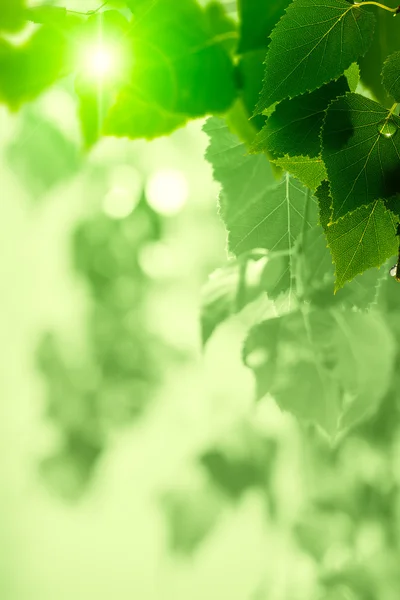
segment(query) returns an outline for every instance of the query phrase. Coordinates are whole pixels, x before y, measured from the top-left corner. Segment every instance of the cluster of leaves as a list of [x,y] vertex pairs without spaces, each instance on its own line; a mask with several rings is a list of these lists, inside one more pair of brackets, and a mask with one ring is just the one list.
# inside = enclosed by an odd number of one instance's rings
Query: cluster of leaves
[[[85,15],[52,6],[25,7],[24,2],[2,1],[8,8],[0,8],[0,31],[18,29],[29,19],[39,26],[23,45],[0,39],[0,100],[14,110],[24,102],[35,98],[57,80],[70,74],[74,75],[76,92],[80,101],[80,115],[86,143],[90,146],[103,134],[149,139],[169,133],[191,119],[211,113],[225,113],[236,95],[234,68],[231,55],[232,43],[236,36],[234,24],[218,4],[213,3],[203,10],[192,0],[183,0],[177,4],[172,0],[128,0],[124,2],[107,2],[120,6],[122,10],[110,9]],[[100,42],[105,46],[111,47],[119,62],[110,80],[99,82],[91,79],[82,67],[87,48]]]
[[[399,120],[397,116],[399,52],[387,56],[383,69],[383,86],[393,103],[390,110],[372,99],[373,84],[368,95],[356,61],[366,53],[373,39],[374,15],[366,8],[341,0],[293,0],[272,30],[265,57],[262,88],[251,121],[238,102],[224,120],[213,116],[203,128],[211,139],[206,157],[212,165],[215,179],[221,183],[220,212],[228,231],[228,248],[233,257],[228,266],[210,279],[204,293],[203,330],[205,342],[219,323],[253,302],[253,326],[244,344],[243,360],[255,372],[258,398],[271,394],[283,410],[288,410],[301,420],[315,422],[334,439],[376,411],[389,388],[397,353],[389,315],[377,308],[381,284],[388,276],[388,267],[381,273],[376,269],[397,253],[398,192],[400,183]],[[254,121],[254,114],[266,120],[260,125]]]
[[[374,8],[341,0],[278,0],[272,3],[261,0],[239,0],[237,23],[229,17],[220,3],[210,2],[202,9],[194,0],[110,0],[106,10],[84,15],[53,6],[28,7],[21,1],[0,0],[0,30],[7,32],[0,40],[0,100],[13,109],[37,96],[58,79],[73,73],[85,143],[90,146],[102,135],[149,139],[169,133],[196,117],[213,114],[204,129],[211,139],[207,157],[222,188],[220,211],[227,227],[229,250],[236,258],[211,281],[205,292],[203,327],[205,340],[220,322],[261,296],[263,317],[252,329],[244,346],[244,360],[256,373],[258,397],[270,392],[281,406],[301,418],[316,422],[334,437],[376,410],[389,387],[397,352],[387,315],[370,309],[376,305],[384,275],[375,270],[397,252],[396,226],[400,212],[400,118],[398,114],[400,57],[398,35],[391,35],[398,22],[389,11],[379,17],[376,40]],[[94,82],[81,68],[82,47],[100,38],[125,56],[111,81]],[[14,43],[8,34],[19,30],[28,19],[38,26],[23,45]],[[383,63],[377,66],[376,43]]]

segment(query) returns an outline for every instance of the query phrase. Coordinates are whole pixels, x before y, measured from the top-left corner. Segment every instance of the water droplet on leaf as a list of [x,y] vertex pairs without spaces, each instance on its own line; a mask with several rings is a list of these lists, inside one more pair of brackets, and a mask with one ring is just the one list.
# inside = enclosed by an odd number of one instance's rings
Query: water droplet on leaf
[[381,135],[386,138],[390,138],[394,136],[396,133],[398,129],[397,125],[392,121],[390,120],[383,120],[385,121],[381,121],[378,125],[378,130]]

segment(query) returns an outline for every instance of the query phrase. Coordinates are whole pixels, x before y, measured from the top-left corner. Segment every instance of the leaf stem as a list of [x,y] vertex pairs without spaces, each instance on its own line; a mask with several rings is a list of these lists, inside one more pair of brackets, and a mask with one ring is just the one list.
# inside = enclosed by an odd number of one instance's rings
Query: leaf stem
[[394,13],[394,16],[400,12],[400,6],[399,6],[395,8],[391,8],[382,4],[378,2],[367,0],[369,1],[361,2],[354,2],[354,6],[371,5],[373,5],[388,11]]

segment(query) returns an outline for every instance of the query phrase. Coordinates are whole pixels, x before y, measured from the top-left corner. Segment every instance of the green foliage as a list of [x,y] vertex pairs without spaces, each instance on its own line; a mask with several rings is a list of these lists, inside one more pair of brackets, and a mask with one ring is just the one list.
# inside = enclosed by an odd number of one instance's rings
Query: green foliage
[[24,22],[25,0],[0,0],[0,32],[2,31],[15,32],[22,28]]
[[278,104],[252,145],[252,152],[269,151],[274,158],[281,157],[286,154],[293,156],[306,155],[312,158],[320,156],[320,133],[328,105],[336,98],[345,94],[349,89],[347,80],[343,75],[337,81],[333,81],[310,93],[284,100]]
[[255,112],[261,112],[275,102],[319,88],[323,84],[338,77],[360,56],[366,52],[371,42],[374,28],[374,17],[367,11],[344,0],[336,0],[325,2],[321,0],[293,0],[271,35],[271,40],[265,61],[265,73],[264,86]]
[[[285,251],[289,254],[296,238],[304,226],[306,202],[308,194],[306,188],[287,174],[276,182],[271,166],[263,155],[250,155],[246,153],[246,147],[231,133],[222,119],[213,118],[208,121],[204,128],[212,140],[205,156],[213,165],[215,179],[222,184],[223,188],[220,198],[220,210],[227,227],[229,248],[236,255],[258,248],[264,248],[271,251]],[[311,201],[312,206],[306,219],[306,227],[310,227],[316,217],[315,202]]]
[[215,34],[206,16],[193,0],[184,0],[178,5],[171,0],[163,0],[157,4],[130,2],[136,20],[130,30],[130,39],[134,60],[129,84],[122,88],[106,120],[105,131],[109,134],[133,138],[142,137],[151,138],[169,133],[191,118],[201,116],[211,112],[225,112],[232,104],[235,94],[232,62],[220,41],[221,34]]
[[66,39],[63,33],[51,27],[43,26],[34,33],[24,45],[16,46],[0,38],[0,100],[13,109],[19,108],[22,103],[32,100],[44,91],[59,78],[67,74],[67,48]]
[[[203,342],[224,321],[260,299],[271,313],[252,331],[244,353],[249,363],[248,347],[261,331],[268,334],[257,350],[261,364],[255,368],[260,394],[271,391],[281,406],[303,419],[315,421],[333,436],[375,411],[386,390],[382,377],[373,382],[358,361],[371,361],[355,340],[361,328],[382,341],[384,364],[375,367],[389,378],[393,359],[386,322],[368,310],[378,303],[384,275],[377,268],[397,253],[400,186],[400,121],[397,104],[388,109],[388,97],[400,100],[399,75],[398,20],[387,14],[344,0],[278,0],[238,0],[237,22],[229,16],[220,2],[212,1],[201,7],[195,0],[116,0],[100,10],[77,14],[63,6],[41,5],[27,7],[21,2],[0,1],[0,101],[13,111],[36,98],[57,81],[68,76],[74,83],[84,148],[91,148],[103,135],[149,139],[169,134],[192,119],[209,116],[204,128],[210,139],[206,156],[221,187],[219,209],[228,233],[228,252],[235,256],[208,282],[203,295]],[[108,77],[87,71],[87,49],[100,42],[113,49],[118,59]],[[61,159],[51,178],[39,158],[30,165],[47,187],[68,176]],[[37,24],[22,44],[8,34],[21,30],[28,20]],[[94,269],[95,293],[102,296],[108,279]],[[356,349],[345,365],[336,358],[340,348],[350,357],[349,344]],[[52,153],[46,140],[36,138],[41,155]],[[25,163],[17,166],[12,148],[8,155],[16,170],[30,172]],[[372,343],[372,338],[359,336],[365,346]],[[331,343],[321,343],[323,330]],[[375,11],[379,36],[374,37]],[[290,397],[297,392],[300,400],[294,404]],[[295,359],[287,347],[297,347]],[[350,372],[359,373],[356,383]]]

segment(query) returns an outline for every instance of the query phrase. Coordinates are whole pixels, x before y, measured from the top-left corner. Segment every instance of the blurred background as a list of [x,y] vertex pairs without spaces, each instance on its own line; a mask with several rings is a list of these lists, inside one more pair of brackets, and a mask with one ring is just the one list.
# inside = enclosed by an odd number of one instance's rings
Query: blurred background
[[226,235],[217,213],[218,187],[203,156],[208,142],[200,121],[151,143],[103,138],[88,154],[83,153],[74,95],[65,81],[13,116],[0,107],[0,283],[1,287],[0,440],[0,599],[5,600],[348,600],[398,600],[400,592],[399,550],[400,522],[399,483],[400,449],[397,398],[389,394],[375,419],[357,429],[333,449],[315,429],[301,425],[267,398],[255,405],[253,377],[240,358],[244,336],[255,315],[254,308],[222,324],[203,351],[200,326],[201,290],[210,273],[226,262]]

